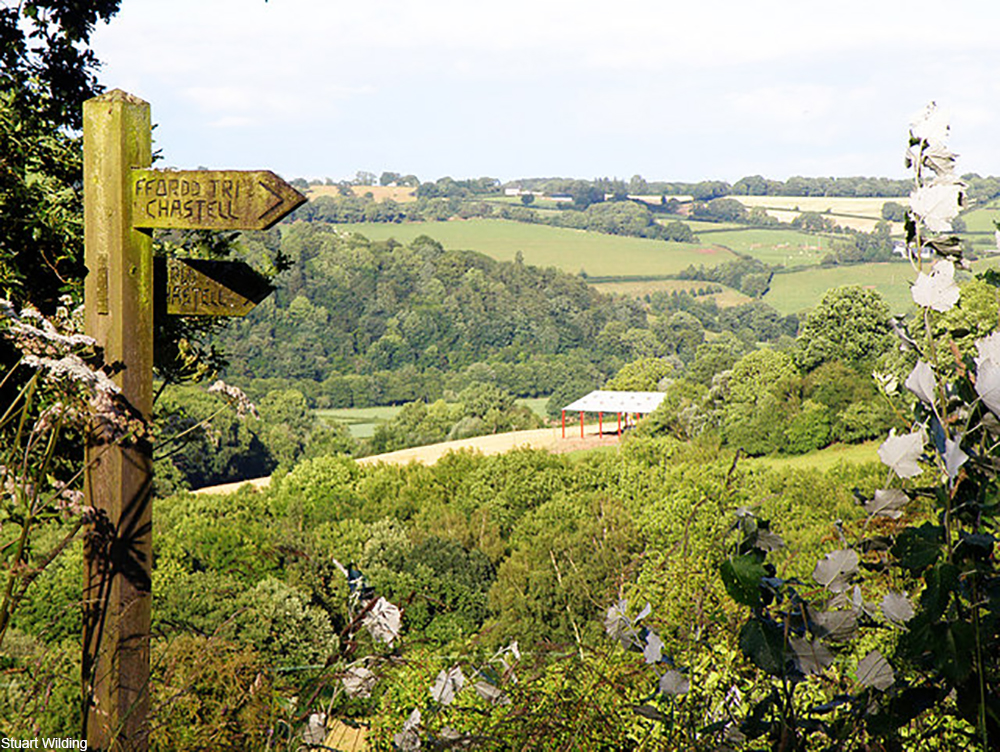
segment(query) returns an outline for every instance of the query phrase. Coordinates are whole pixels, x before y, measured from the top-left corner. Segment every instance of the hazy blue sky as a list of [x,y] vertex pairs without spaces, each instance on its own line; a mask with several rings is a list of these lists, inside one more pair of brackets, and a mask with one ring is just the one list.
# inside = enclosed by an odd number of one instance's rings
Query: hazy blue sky
[[931,99],[950,112],[960,171],[1000,175],[1000,2],[975,1],[815,0],[633,0],[623,3],[559,0],[269,0],[123,0],[120,14],[93,36],[105,86],[135,93],[151,102],[157,142],[170,166],[273,169],[286,177],[348,178],[360,170],[414,173],[424,180],[440,177],[609,176],[672,180],[735,179],[755,172],[781,180],[792,175],[871,175],[905,177],[902,161],[908,120]]

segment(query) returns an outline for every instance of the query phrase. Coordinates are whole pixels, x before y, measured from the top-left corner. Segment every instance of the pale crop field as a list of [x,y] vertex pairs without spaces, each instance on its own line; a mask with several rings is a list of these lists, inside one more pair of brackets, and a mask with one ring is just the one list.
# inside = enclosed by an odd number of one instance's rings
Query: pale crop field
[[[879,218],[871,218],[833,214],[827,215],[837,226],[863,232],[871,233],[882,219]],[[802,213],[793,210],[775,209],[766,209],[767,214],[783,223],[790,224]],[[890,223],[892,234],[900,234],[903,230],[903,223]]]
[[[881,219],[882,204],[892,201],[906,206],[909,200],[905,197],[894,198],[874,197],[827,197],[731,196],[749,208],[756,207],[764,208],[769,215],[785,223],[791,223],[801,212],[813,212],[828,215],[836,225],[863,232],[871,232]],[[900,234],[903,230],[902,223],[892,223],[892,234]]]
[[[361,197],[370,192],[374,200],[380,202],[391,199],[399,203],[404,203],[416,201],[416,189],[412,187],[400,186],[352,186],[350,190],[356,197]],[[308,199],[312,200],[323,196],[338,197],[340,194],[338,186],[315,185],[310,187],[305,193]]]
[[521,251],[525,263],[541,267],[555,267],[570,273],[584,271],[591,276],[605,277],[674,275],[691,265],[712,266],[736,259],[735,255],[725,248],[604,234],[579,230],[490,219],[471,219],[434,222],[419,222],[399,224],[367,223],[340,225],[340,230],[361,234],[373,240],[393,238],[405,244],[422,235],[430,236],[449,250],[474,250],[501,261],[512,261]]
[[800,212],[812,212],[859,216],[880,219],[883,205],[887,202],[894,202],[904,206],[908,205],[908,197],[889,198],[881,197],[825,197],[813,196],[809,197],[783,196],[730,196],[746,206]]

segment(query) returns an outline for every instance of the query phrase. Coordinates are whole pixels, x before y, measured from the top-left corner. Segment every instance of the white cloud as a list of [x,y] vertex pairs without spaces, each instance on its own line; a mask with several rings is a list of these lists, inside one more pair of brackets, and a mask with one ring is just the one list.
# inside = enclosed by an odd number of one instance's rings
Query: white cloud
[[[168,152],[178,151],[180,134],[206,124],[233,130],[295,120],[300,135],[291,143],[270,142],[261,157],[298,166],[311,160],[363,160],[346,166],[346,175],[393,150],[373,120],[404,122],[415,143],[442,145],[415,157],[458,174],[536,173],[539,156],[580,176],[640,171],[648,177],[691,179],[710,176],[735,179],[749,171],[780,177],[792,174],[902,174],[901,150],[910,114],[933,98],[953,111],[954,148],[962,154],[962,170],[1000,173],[1000,149],[993,136],[1000,112],[988,104],[1000,98],[1000,67],[992,32],[1000,18],[1000,7],[958,0],[942,12],[937,2],[916,0],[907,7],[859,0],[820,4],[814,0],[719,0],[713,3],[668,3],[646,0],[616,5],[590,0],[510,0],[502,4],[447,0],[370,0],[362,4],[321,0],[125,0],[118,16],[94,35],[96,54],[107,63],[101,80],[149,99]],[[558,132],[540,153],[525,128],[507,131],[506,143],[485,143],[477,135],[488,121],[528,122]],[[335,121],[337,143],[357,145],[351,157],[306,152],[330,136],[331,121]],[[231,149],[247,148],[233,137]],[[334,169],[318,164],[318,175]]]

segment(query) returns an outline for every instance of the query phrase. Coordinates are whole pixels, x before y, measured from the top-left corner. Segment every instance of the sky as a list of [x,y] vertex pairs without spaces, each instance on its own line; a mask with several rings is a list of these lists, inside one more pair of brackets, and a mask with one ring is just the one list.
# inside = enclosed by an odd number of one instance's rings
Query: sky
[[180,168],[271,169],[287,178],[351,179],[359,171],[416,174],[420,179],[494,177],[503,181],[546,176],[691,181],[736,179],[757,173],[776,180],[794,175],[907,177],[903,162],[909,121],[931,100],[949,112],[960,171],[1000,176],[1000,3],[977,0],[910,0],[702,0],[630,0],[624,3],[588,0],[363,0],[122,0],[120,12],[91,37],[104,87],[123,89],[150,102],[161,165]]

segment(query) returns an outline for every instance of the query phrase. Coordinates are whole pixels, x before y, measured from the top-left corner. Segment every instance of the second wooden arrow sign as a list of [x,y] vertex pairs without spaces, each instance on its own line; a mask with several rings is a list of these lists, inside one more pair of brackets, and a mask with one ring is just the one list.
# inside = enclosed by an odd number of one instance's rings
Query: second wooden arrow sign
[[157,311],[169,314],[228,317],[243,317],[274,290],[266,278],[241,261],[227,261],[169,258],[157,257],[154,261],[154,295]]

